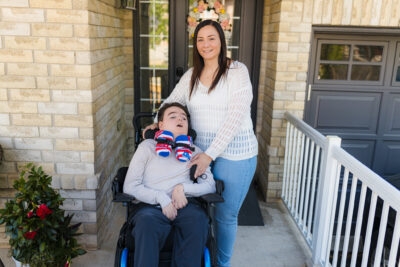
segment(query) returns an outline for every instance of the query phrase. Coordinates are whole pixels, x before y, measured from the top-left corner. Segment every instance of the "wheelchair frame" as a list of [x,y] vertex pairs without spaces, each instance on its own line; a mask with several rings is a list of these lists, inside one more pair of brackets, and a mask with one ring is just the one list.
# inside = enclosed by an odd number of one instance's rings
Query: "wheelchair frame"
[[[130,228],[130,217],[136,207],[137,203],[134,203],[135,198],[128,194],[123,193],[123,186],[128,167],[120,167],[112,183],[113,202],[119,202],[126,207],[126,220],[121,228],[116,248],[115,262],[114,267],[128,267],[128,264],[133,264],[133,258],[132,253],[129,253],[128,243],[133,241],[133,237],[128,236],[130,233],[124,233]],[[216,265],[216,248],[214,219],[215,203],[222,202],[224,201],[221,195],[224,188],[223,182],[216,180],[216,193],[212,193],[201,196],[197,198],[205,210],[210,220],[208,239],[204,252],[203,261],[203,267],[211,267]],[[135,150],[143,139],[142,136],[142,127],[141,120],[145,117],[154,119],[155,113],[146,113],[144,112],[136,114],[132,120],[135,131]],[[160,253],[160,264],[166,263],[171,258],[171,252],[162,250]],[[195,139],[195,133],[192,129],[191,132],[192,138]],[[147,134],[146,138],[151,138]]]

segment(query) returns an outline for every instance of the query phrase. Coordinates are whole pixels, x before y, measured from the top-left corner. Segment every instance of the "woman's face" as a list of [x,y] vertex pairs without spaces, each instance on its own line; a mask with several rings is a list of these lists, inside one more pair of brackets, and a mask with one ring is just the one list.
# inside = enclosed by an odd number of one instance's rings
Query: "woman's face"
[[200,29],[198,32],[196,43],[196,46],[199,53],[205,61],[209,60],[218,59],[221,49],[221,43],[218,32],[213,26],[209,25],[207,25]]
[[160,131],[161,130],[167,130],[172,132],[175,137],[181,135],[187,135],[188,133],[188,119],[186,114],[185,111],[180,108],[175,106],[171,106],[164,111],[163,120],[158,123]]

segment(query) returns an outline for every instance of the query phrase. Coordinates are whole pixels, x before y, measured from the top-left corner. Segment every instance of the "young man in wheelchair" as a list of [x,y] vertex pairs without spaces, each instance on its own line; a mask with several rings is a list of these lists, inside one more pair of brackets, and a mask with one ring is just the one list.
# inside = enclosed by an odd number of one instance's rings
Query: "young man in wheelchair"
[[124,193],[132,195],[142,203],[132,217],[134,225],[132,232],[135,242],[134,267],[157,267],[159,263],[159,253],[171,231],[173,231],[173,243],[171,267],[200,267],[204,248],[208,237],[208,217],[205,211],[193,197],[215,192],[215,183],[210,168],[194,182],[190,177],[189,159],[202,151],[193,145],[188,132],[190,124],[188,110],[179,103],[167,103],[158,112],[158,125],[160,130],[156,133],[154,139],[146,139],[140,143],[130,163],[123,188]]

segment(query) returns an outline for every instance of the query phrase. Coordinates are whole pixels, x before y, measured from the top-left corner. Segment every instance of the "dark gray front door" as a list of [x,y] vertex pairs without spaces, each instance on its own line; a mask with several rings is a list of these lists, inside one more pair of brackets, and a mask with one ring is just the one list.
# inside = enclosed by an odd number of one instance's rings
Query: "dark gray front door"
[[400,173],[400,35],[395,33],[389,35],[367,34],[333,34],[316,33],[313,43],[313,57],[309,80],[309,88],[307,96],[305,119],[310,125],[325,135],[339,135],[342,139],[342,147],[362,162],[380,175],[385,176]]
[[[187,17],[190,9],[197,0],[139,0],[137,4],[137,10],[134,14],[135,41],[134,46],[135,53],[134,86],[135,90],[134,101],[134,112],[149,112],[157,110],[160,104],[170,93],[181,76],[191,65],[192,39],[187,30]],[[263,0],[219,0],[224,6],[231,19],[232,26],[231,37],[228,42],[228,55],[233,59],[242,61],[248,67],[253,85],[254,97],[252,109],[253,120],[255,120],[256,105],[261,47],[262,26],[262,14]]]

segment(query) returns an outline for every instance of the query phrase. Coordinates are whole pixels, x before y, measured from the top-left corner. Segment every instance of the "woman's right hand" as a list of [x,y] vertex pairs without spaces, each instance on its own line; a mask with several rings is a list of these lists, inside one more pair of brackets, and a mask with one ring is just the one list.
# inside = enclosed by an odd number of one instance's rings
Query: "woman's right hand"
[[151,124],[145,127],[142,133],[143,140],[144,138],[145,140],[145,132],[150,129],[153,130],[157,128],[158,127],[158,123],[154,123],[152,124]]

